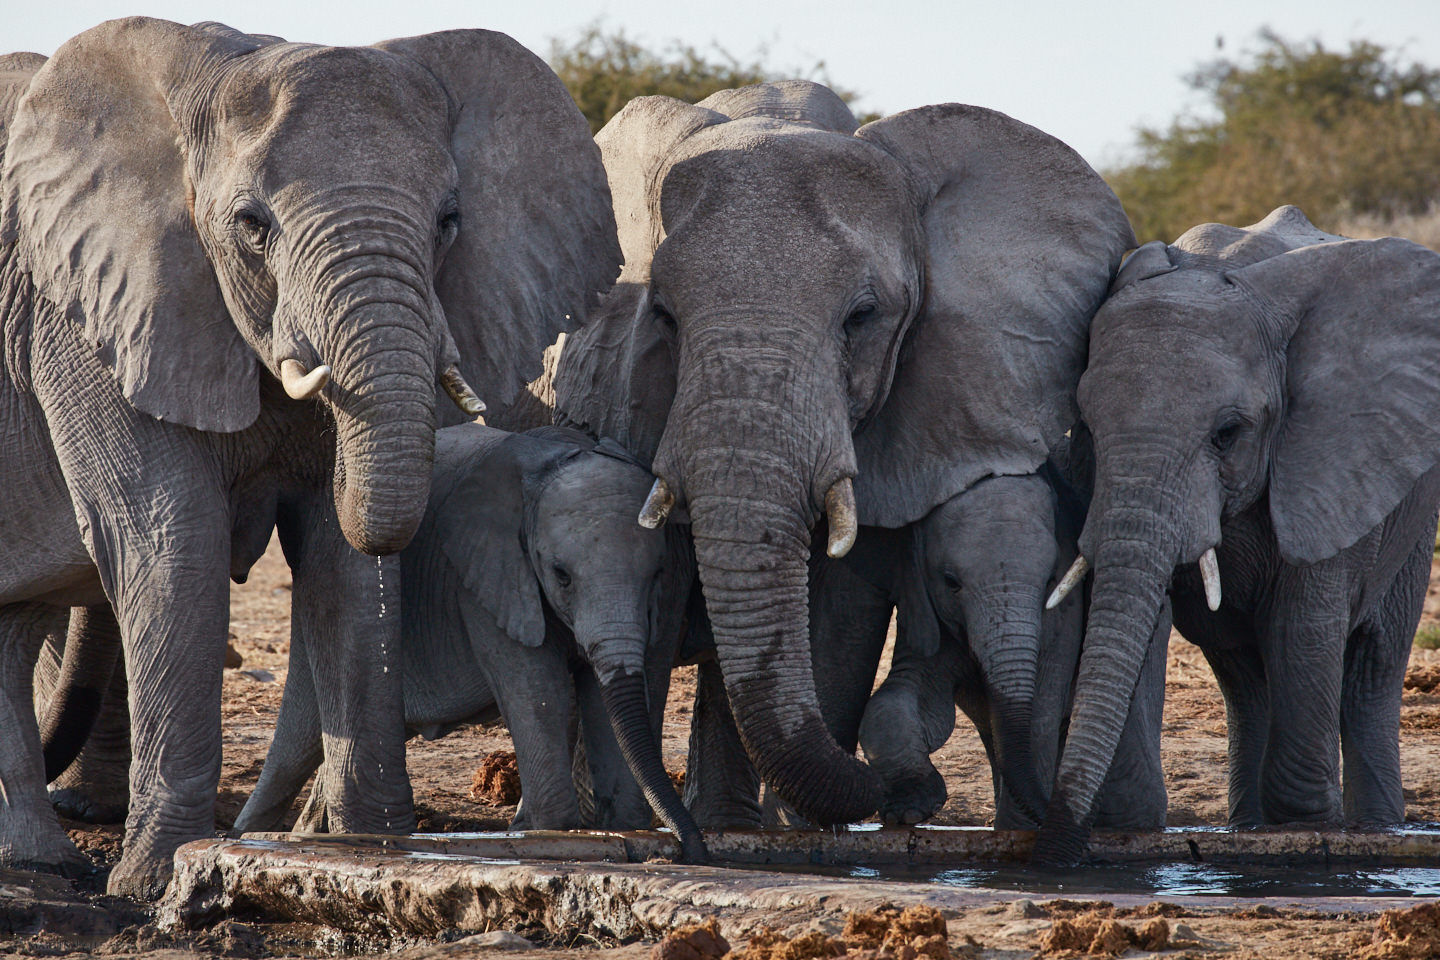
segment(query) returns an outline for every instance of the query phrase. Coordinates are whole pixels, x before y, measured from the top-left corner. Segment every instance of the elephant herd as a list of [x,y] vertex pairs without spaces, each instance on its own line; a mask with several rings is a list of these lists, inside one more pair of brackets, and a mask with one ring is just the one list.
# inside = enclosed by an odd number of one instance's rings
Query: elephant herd
[[[722,91],[695,105],[660,96],[633,100],[595,137],[550,68],[503,34],[466,29],[342,49],[136,17],[102,24],[43,56],[0,57],[0,697],[0,864],[73,872],[86,866],[53,811],[125,817],[125,846],[110,891],[157,896],[180,843],[213,835],[229,594],[277,534],[293,576],[290,670],[270,755],[236,830],[277,828],[313,772],[305,827],[389,834],[415,827],[404,741],[502,715],[514,739],[523,787],[517,827],[644,826],[657,814],[700,861],[704,827],[926,820],[946,799],[931,759],[963,709],[989,754],[999,827],[1037,827],[1036,862],[1076,862],[1093,826],[1163,826],[1166,796],[1159,756],[1166,648],[1172,622],[1212,664],[1228,707],[1230,823],[1392,824],[1403,820],[1398,741],[1401,684],[1430,569],[1440,494],[1440,256],[1403,239],[1349,240],[1319,231],[1290,206],[1245,229],[1211,224],[1138,248],[1124,209],[1099,175],[1062,142],[993,110],[956,104],[919,107],[862,126],[825,86],[796,80]],[[700,664],[684,798],[660,765],[659,733],[672,665]],[[871,695],[892,614],[898,625],[891,671]]]

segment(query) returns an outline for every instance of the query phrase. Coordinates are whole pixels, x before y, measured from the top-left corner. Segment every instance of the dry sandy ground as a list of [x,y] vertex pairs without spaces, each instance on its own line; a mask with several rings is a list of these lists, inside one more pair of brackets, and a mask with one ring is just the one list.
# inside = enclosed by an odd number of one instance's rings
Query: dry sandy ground
[[[225,752],[218,813],[219,827],[228,827],[258,777],[287,674],[289,574],[274,544],[246,584],[232,588],[232,644],[245,660],[240,668],[226,670],[224,718]],[[1226,751],[1224,707],[1201,652],[1176,636],[1171,643],[1166,701],[1164,753],[1172,825],[1224,824]],[[467,727],[435,742],[411,741],[407,760],[422,831],[494,829],[506,826],[515,808],[475,802],[468,797],[471,773],[488,753],[511,747],[503,725]],[[1358,940],[1368,941],[1375,918],[1234,915],[1186,920],[1198,935],[1229,956],[1347,957],[1356,955]],[[1401,745],[1409,821],[1440,821],[1440,691],[1406,691]],[[989,777],[981,744],[962,716],[953,736],[935,758],[952,794],[936,823],[986,825],[994,814]],[[984,956],[1033,956],[1050,919],[1030,919],[1029,939],[1015,940],[1016,918],[999,907],[951,922],[951,944],[958,952],[967,933],[987,946]],[[283,943],[248,933],[173,944],[131,934],[102,948],[113,955],[158,956],[172,946],[183,955],[255,956],[267,951],[290,952]],[[677,670],[667,710],[664,749],[668,767],[683,770],[695,668]],[[104,866],[118,855],[119,829],[70,824],[74,838]],[[62,955],[80,944],[42,935],[38,938],[0,938],[0,948],[41,955]],[[411,949],[406,955],[460,957],[489,951],[473,943]],[[647,947],[595,945],[576,951],[589,957],[623,958],[646,956]],[[1440,670],[1440,651],[1414,650],[1411,669]],[[1431,585],[1425,619],[1440,621],[1440,585]],[[1190,955],[1210,954],[1212,949],[1191,948]],[[559,956],[553,944],[543,956]]]

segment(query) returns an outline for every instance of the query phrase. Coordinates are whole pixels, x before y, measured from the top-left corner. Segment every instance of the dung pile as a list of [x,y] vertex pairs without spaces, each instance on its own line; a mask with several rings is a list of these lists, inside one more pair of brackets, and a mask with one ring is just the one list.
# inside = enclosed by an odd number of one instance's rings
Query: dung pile
[[1358,960],[1429,960],[1440,955],[1440,903],[1428,902],[1403,910],[1386,910],[1377,923],[1369,943],[1362,946],[1356,956]]
[[474,773],[469,794],[470,799],[497,805],[513,805],[519,802],[521,795],[521,787],[515,752],[495,751],[483,757],[480,767]]
[[[733,952],[713,919],[702,925],[681,928],[671,933],[652,950],[652,960],[711,960],[722,956],[733,960],[819,960],[823,958],[842,957],[858,960],[954,960],[947,939],[946,920],[936,909],[917,905],[902,910],[886,905],[872,912],[856,912],[849,915],[840,937],[832,937],[820,931],[812,931],[789,938],[766,927],[754,935],[742,950]],[[978,953],[978,945],[967,936],[966,955]]]
[[1094,908],[1068,916],[1057,916],[1051,928],[1041,939],[1041,954],[1048,957],[1118,956],[1131,947],[1152,951],[1164,950],[1170,941],[1170,925],[1162,916],[1152,916],[1138,928],[1115,918],[1108,906]]
[[1440,664],[1422,664],[1411,668],[1406,674],[1404,681],[1404,689],[1425,693],[1435,692],[1440,686]]

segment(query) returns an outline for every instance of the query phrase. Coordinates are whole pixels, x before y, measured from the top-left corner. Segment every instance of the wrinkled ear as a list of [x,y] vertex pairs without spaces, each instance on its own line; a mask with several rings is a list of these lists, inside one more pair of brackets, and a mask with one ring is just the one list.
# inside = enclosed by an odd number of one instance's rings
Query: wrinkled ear
[[912,531],[909,545],[902,560],[904,569],[897,578],[899,585],[897,601],[897,643],[903,642],[915,657],[930,658],[940,651],[941,629],[938,615],[928,593],[924,564],[923,539],[918,531]]
[[[425,523],[439,540],[439,547],[465,592],[460,607],[469,617],[482,608],[506,634],[527,648],[539,646],[546,637],[541,591],[524,542],[524,469],[519,460],[524,438],[477,426],[463,425],[440,432],[446,441],[461,431],[457,442],[436,442],[436,487]],[[441,479],[453,476],[453,484]]]
[[649,309],[648,290],[644,284],[621,282],[611,291],[590,323],[569,337],[560,359],[555,380],[556,422],[616,441],[649,470],[662,435],[676,389],[676,371],[672,350]]
[[436,281],[436,290],[461,356],[461,369],[497,416],[541,373],[542,353],[561,332],[577,328],[619,272],[620,258],[605,171],[586,121],[558,77],[538,57],[504,34],[482,30],[456,30],[384,42],[376,46],[418,60],[438,79],[450,98],[452,123],[450,150],[459,173],[461,227]]
[[1325,243],[1288,252],[1226,275],[1265,304],[1265,313],[1293,326],[1287,353],[1287,411],[1277,439],[1270,470],[1269,504],[1281,552],[1288,563],[1310,564],[1338,553],[1380,523],[1410,492],[1418,478],[1440,458],[1440,255],[1404,239]]
[[1075,387],[1086,363],[1089,322],[1105,296],[1124,251],[1136,245],[1121,204],[1097,173],[1065,143],[1002,114],[974,106],[947,104],[907,111],[864,126],[856,135],[880,146],[906,166],[921,211],[927,249],[925,298],[901,354],[887,403],[855,437],[860,470],[855,482],[861,523],[897,526],[915,520],[982,477],[1034,472],[1076,417]]
[[615,216],[624,263],[623,280],[638,283],[648,283],[651,258],[664,236],[660,212],[660,184],[676,147],[694,132],[729,119],[723,115],[667,96],[645,96],[630,101],[595,137],[603,157],[613,199]]
[[1125,257],[1115,278],[1110,287],[1109,296],[1114,296],[1117,292],[1134,283],[1174,271],[1178,267],[1171,260],[1168,245],[1160,241],[1151,241],[1128,253]]
[[265,44],[258,38],[142,18],[109,21],[70,40],[37,72],[12,122],[3,176],[1,242],[17,241],[20,264],[31,273],[39,293],[79,325],[134,407],[157,418],[205,430],[234,431],[249,426],[259,411],[257,360],[232,323],[188,210],[190,188],[184,147],[189,131],[172,116],[171,104],[184,104],[203,94],[193,88],[203,72],[196,65],[242,56]]

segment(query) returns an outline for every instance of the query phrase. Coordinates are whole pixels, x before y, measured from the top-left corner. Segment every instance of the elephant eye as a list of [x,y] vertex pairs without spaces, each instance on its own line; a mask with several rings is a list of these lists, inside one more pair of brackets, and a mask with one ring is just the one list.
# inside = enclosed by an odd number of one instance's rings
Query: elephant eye
[[952,571],[946,570],[943,575],[944,582],[947,588],[952,591],[959,591],[961,588],[961,582],[957,574]]
[[250,208],[239,210],[235,217],[235,223],[248,241],[257,249],[263,248],[270,231],[270,222],[262,213]]
[[552,564],[552,571],[557,583],[563,588],[568,588],[572,582],[571,574],[559,563]]
[[1241,430],[1241,423],[1235,422],[1227,424],[1216,429],[1211,438],[1211,444],[1217,452],[1224,454],[1232,448]]
[[674,333],[677,327],[676,320],[670,312],[660,305],[656,304],[652,308],[655,319],[669,332]]
[[858,327],[870,322],[878,315],[878,307],[873,303],[866,303],[852,309],[845,322],[847,327]]
[[451,210],[441,215],[437,223],[437,231],[435,241],[437,247],[441,246],[453,239],[458,232],[460,221],[460,215],[458,210]]

